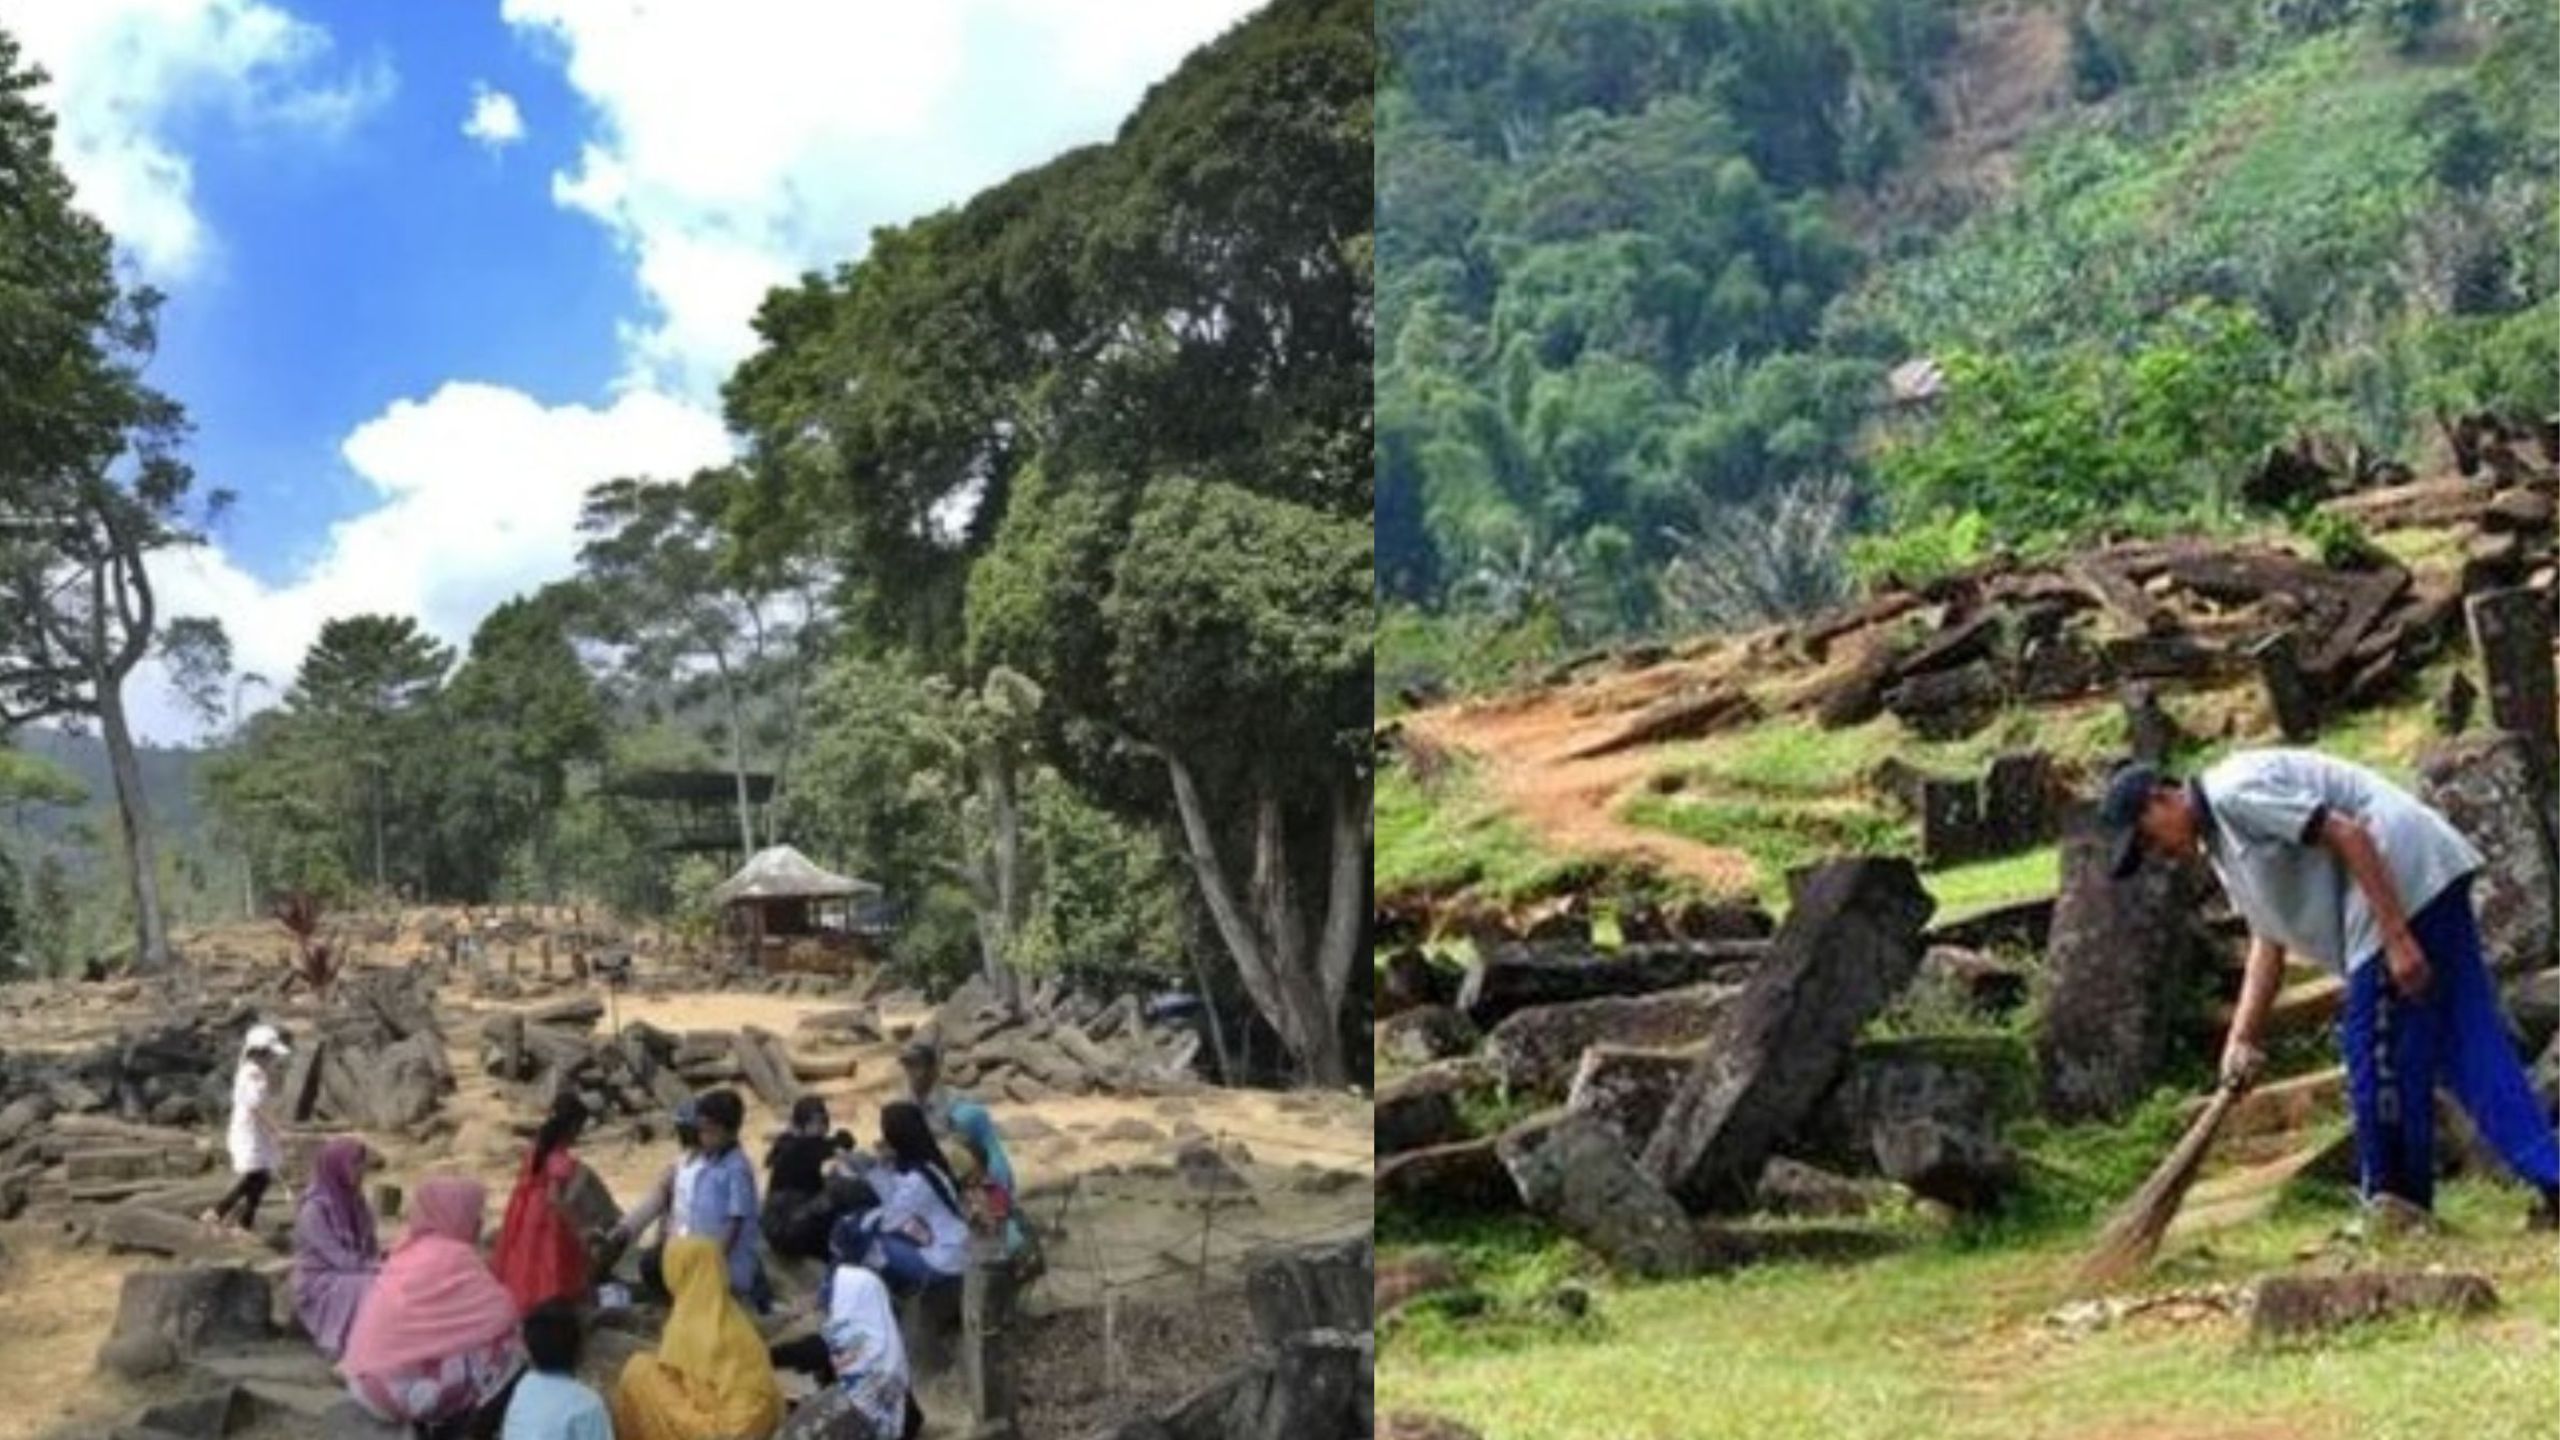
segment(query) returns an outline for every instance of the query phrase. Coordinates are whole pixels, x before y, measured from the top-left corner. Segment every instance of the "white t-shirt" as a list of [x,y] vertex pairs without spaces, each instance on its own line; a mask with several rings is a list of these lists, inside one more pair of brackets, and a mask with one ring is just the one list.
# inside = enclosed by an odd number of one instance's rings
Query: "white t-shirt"
[[691,1222],[694,1190],[705,1164],[698,1155],[689,1154],[679,1163],[672,1182],[669,1212],[666,1218],[666,1231],[669,1241],[692,1235]]
[[957,1275],[966,1271],[969,1234],[965,1218],[947,1202],[921,1171],[901,1172],[886,1164],[876,1164],[867,1175],[880,1201],[876,1228],[882,1233],[902,1232],[910,1220],[919,1221],[931,1238],[921,1248],[923,1261],[942,1274]]
[[263,1068],[257,1062],[243,1059],[236,1073],[227,1141],[234,1173],[245,1175],[261,1170],[280,1171],[284,1165],[271,1134],[257,1122],[270,1102],[272,1086]]
[[2481,853],[2437,811],[2365,767],[2307,750],[2266,749],[2237,752],[2204,771],[2197,783],[2205,803],[2207,857],[2232,902],[2254,932],[2343,974],[2382,953],[2383,937],[2371,904],[2337,857],[2317,840],[2321,821],[2332,813],[2353,818],[2370,830],[2406,915],[2413,919],[2428,903],[2484,864]]

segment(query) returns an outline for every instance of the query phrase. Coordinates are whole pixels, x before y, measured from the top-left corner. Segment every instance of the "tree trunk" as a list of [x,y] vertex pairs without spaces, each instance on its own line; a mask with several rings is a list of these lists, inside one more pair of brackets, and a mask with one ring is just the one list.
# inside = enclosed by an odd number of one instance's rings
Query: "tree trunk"
[[377,756],[372,766],[371,809],[375,883],[378,894],[387,890],[387,859],[384,835],[384,817],[383,776],[387,764]]
[[121,696],[122,676],[102,672],[98,682],[98,711],[116,793],[118,819],[126,857],[130,898],[135,911],[137,948],[134,969],[142,974],[167,971],[172,962],[158,887],[156,842],[151,826],[141,772]]
[[[1295,894],[1285,808],[1267,781],[1254,797],[1251,831],[1253,854],[1247,892],[1240,894],[1217,842],[1215,830],[1187,763],[1165,751],[1191,865],[1216,928],[1235,962],[1248,994],[1284,1040],[1310,1083],[1328,1088],[1347,1085],[1350,1074],[1339,1031],[1339,1003],[1349,967],[1337,963],[1357,941],[1357,917],[1336,913],[1346,889],[1356,907],[1362,876],[1351,874],[1346,884],[1343,836],[1365,834],[1365,818],[1349,813],[1350,786],[1337,786],[1331,809],[1326,914],[1317,917],[1321,940],[1310,946],[1308,918]],[[1365,864],[1364,846],[1347,846],[1351,864]]]
[[991,827],[991,864],[998,942],[987,954],[988,981],[1009,1010],[1019,1004],[1019,977],[1013,963],[1012,947],[1024,923],[1024,899],[1021,878],[1021,820],[1018,787],[1012,761],[1001,741],[991,742],[980,755],[981,778],[986,787]]
[[731,766],[735,783],[735,794],[740,830],[742,864],[757,853],[743,737],[744,719],[741,702],[724,657],[716,657],[722,678],[722,690],[727,711]]

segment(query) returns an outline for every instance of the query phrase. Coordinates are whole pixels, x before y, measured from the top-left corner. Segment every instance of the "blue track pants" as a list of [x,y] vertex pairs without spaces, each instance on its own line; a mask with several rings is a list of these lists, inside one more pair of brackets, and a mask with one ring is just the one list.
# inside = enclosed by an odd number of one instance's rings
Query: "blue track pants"
[[2385,958],[2376,954],[2350,973],[2343,1037],[2363,1194],[2388,1193],[2423,1207],[2431,1206],[2434,1180],[2434,1091],[2440,1083],[2454,1094],[2485,1140],[2520,1177],[2543,1191],[2560,1187],[2560,1143],[2520,1061],[2485,962],[2466,880],[2450,887],[2410,919],[2411,931],[2430,964],[2433,980],[2422,1002],[2408,1003],[2392,987]]

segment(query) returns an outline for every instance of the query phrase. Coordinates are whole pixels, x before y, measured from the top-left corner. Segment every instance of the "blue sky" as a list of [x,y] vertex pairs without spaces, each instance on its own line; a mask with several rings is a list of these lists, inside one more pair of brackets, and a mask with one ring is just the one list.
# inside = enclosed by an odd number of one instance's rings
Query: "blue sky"
[[[282,684],[324,618],[369,609],[411,613],[457,644],[493,605],[568,568],[577,498],[589,484],[624,473],[681,474],[725,454],[715,389],[751,341],[745,323],[766,286],[856,256],[871,229],[956,201],[1071,144],[1107,138],[1150,83],[1251,9],[1250,0],[741,0],[402,0],[0,0],[0,21],[50,73],[61,155],[85,203],[115,231],[130,269],[169,293],[154,379],[192,411],[198,475],[241,498],[211,546],[166,558],[159,579],[173,613],[215,613],[230,627],[242,665]],[[172,739],[191,729],[164,695],[140,696],[145,733]]]

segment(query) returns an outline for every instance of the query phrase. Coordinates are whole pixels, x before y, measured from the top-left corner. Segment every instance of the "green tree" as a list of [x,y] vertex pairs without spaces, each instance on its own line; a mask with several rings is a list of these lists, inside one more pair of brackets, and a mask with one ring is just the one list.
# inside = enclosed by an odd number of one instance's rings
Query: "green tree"
[[[0,731],[43,719],[95,719],[108,750],[136,942],[135,968],[157,972],[172,962],[159,884],[157,844],[127,711],[126,682],[167,628],[148,569],[148,556],[195,538],[190,525],[218,511],[227,497],[218,492],[191,506],[194,478],[180,451],[188,427],[182,408],[140,378],[156,342],[157,292],[121,285],[106,232],[74,207],[71,187],[52,154],[53,120],[30,97],[42,74],[22,64],[16,41],[0,32],[0,547]],[[188,632],[197,640],[218,632],[202,621]]]
[[452,650],[421,631],[413,617],[360,615],[327,621],[302,661],[286,701],[291,710],[315,723],[315,733],[362,781],[370,823],[372,883],[380,890],[390,885],[386,823],[394,801],[391,790],[393,772],[404,755],[415,759],[418,743],[432,735],[427,713],[453,660]]
[[999,665],[1037,683],[1041,754],[1080,795],[1130,824],[1177,832],[1219,941],[1311,1075],[1332,1082],[1348,1074],[1335,1024],[1364,910],[1372,501],[1372,14],[1358,0],[1281,0],[1192,58],[1150,95],[1111,145],[1067,155],[940,216],[880,235],[861,264],[774,297],[759,322],[766,344],[727,389],[731,419],[750,439],[755,494],[731,512],[733,537],[751,546],[780,526],[820,538],[863,613],[894,613],[925,670],[980,692]]
[[597,487],[585,499],[580,582],[562,593],[580,631],[613,647],[618,671],[627,683],[670,691],[681,705],[707,699],[715,706],[735,783],[741,855],[754,854],[759,843],[749,784],[751,743],[769,753],[777,789],[787,783],[799,732],[801,704],[816,640],[824,631],[822,578],[813,565],[724,526],[754,513],[753,482],[738,470],[711,470],[679,483],[622,479]]
[[598,689],[569,640],[564,614],[568,596],[557,590],[537,597],[510,599],[482,621],[443,699],[448,745],[468,759],[440,788],[447,813],[464,817],[453,837],[458,855],[477,856],[486,868],[465,893],[481,893],[498,878],[492,862],[526,846],[532,874],[545,898],[555,898],[559,877],[551,859],[550,833],[567,801],[570,766],[603,758],[607,722]]

